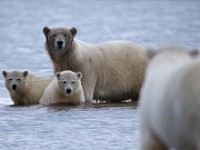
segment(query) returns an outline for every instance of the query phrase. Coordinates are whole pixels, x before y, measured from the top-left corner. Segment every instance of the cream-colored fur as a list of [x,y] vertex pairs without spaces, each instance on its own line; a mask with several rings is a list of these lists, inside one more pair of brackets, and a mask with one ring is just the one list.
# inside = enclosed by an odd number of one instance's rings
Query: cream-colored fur
[[[41,97],[45,89],[52,79],[52,77],[41,77],[34,74],[30,72],[24,71],[25,72],[19,71],[13,71],[9,72],[3,71],[3,73],[5,80],[5,85],[8,90],[11,97],[14,103],[14,105],[29,105],[38,104],[39,100]],[[16,89],[11,88],[14,84],[16,87]]]
[[[59,103],[64,104],[75,105],[80,104],[85,102],[85,100],[83,90],[80,79],[81,79],[81,76],[77,76],[78,73],[75,73],[71,71],[64,71],[60,73],[57,73],[52,81],[46,89],[44,93],[39,102],[40,103],[44,105],[59,104]],[[68,95],[66,91],[67,89],[71,89],[71,93],[69,94]],[[59,76],[58,78],[58,74],[60,74]],[[74,82],[73,84],[70,82]],[[63,83],[64,82],[66,83]]]
[[144,48],[130,41],[112,41],[99,44],[89,44],[76,39],[70,40],[70,42],[63,40],[65,42],[72,43],[72,44],[62,49],[56,49],[55,42],[52,41],[52,35],[58,34],[59,38],[61,37],[60,34],[67,34],[72,35],[68,33],[70,30],[66,28],[56,28],[50,29],[46,27],[44,30],[47,39],[46,44],[46,49],[50,56],[53,62],[54,68],[54,72],[62,71],[68,69],[76,72],[80,71],[83,75],[82,82],[83,87],[85,96],[87,102],[90,102],[94,99],[98,100],[115,101],[120,101],[128,99],[137,99],[140,88],[143,82],[145,69],[147,64],[147,60]]
[[145,79],[141,92],[140,103],[142,118],[142,129],[141,150],[166,150],[172,148],[179,150],[199,150],[200,148],[200,89],[200,58],[192,58],[188,53],[183,50],[176,48],[172,48],[163,51],[153,58],[148,67],[146,72]]

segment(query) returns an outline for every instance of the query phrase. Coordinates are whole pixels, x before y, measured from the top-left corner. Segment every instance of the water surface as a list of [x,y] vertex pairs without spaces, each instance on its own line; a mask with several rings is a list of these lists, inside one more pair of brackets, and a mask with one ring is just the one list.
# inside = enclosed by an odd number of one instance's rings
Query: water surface
[[[0,3],[0,48],[0,71],[7,70],[28,70],[41,75],[52,75],[53,71],[51,62],[44,49],[44,43],[45,39],[42,30],[44,26],[54,27],[59,26],[76,27],[78,30],[77,38],[86,42],[93,43],[97,43],[112,40],[131,40],[146,47],[155,48],[165,45],[171,44],[182,45],[187,47],[200,49],[200,1],[156,1],[104,0],[99,1],[85,0],[87,1],[75,0],[71,1],[63,0],[56,1],[42,0],[27,1],[25,0],[1,0]],[[138,150],[140,140],[139,136],[140,120],[138,108],[135,104],[99,104],[87,106],[58,108],[49,108],[38,105],[29,107],[10,107],[12,102],[3,84],[3,76],[0,76],[0,149],[18,150],[21,149],[36,149],[53,150],[57,149],[82,150]]]

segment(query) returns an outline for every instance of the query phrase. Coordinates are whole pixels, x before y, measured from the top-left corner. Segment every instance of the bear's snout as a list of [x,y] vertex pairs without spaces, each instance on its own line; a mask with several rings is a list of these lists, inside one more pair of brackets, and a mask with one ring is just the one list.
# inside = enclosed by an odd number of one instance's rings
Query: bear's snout
[[13,84],[12,87],[13,90],[16,90],[17,89],[17,85],[15,84]]
[[58,48],[63,48],[63,41],[59,40],[58,42],[57,40],[57,44]]
[[66,88],[66,93],[69,94],[73,91],[72,90],[68,88],[67,90]]

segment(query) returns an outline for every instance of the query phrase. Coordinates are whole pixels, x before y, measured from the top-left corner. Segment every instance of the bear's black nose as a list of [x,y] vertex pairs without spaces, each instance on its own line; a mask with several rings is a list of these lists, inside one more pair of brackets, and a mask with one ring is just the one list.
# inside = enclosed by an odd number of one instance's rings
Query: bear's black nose
[[12,87],[13,90],[16,90],[17,89],[17,85],[15,84],[13,84]]
[[66,89],[67,94],[70,94],[72,90],[70,89]]
[[63,44],[63,41],[57,41],[58,48],[62,48]]

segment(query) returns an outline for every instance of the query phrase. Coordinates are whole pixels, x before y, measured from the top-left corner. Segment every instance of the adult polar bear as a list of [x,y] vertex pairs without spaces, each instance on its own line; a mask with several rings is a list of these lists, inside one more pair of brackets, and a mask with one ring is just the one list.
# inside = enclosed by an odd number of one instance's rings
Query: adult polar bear
[[115,41],[98,44],[89,44],[81,41],[74,38],[77,32],[76,28],[69,29],[64,27],[60,27],[52,28],[44,27],[43,32],[46,37],[46,49],[50,57],[53,62],[54,69],[54,73],[59,72],[65,70],[71,70],[75,72],[81,72],[83,75],[81,82],[82,82],[86,102],[90,102],[94,99],[99,100],[121,101],[127,99],[137,99],[140,88],[143,82],[145,69],[147,64],[146,54],[145,53],[144,48],[129,41]]
[[200,90],[200,59],[198,58],[192,59],[188,52],[186,52],[179,48],[170,48],[160,53],[150,62],[146,72],[145,79],[141,92],[141,96],[140,100],[142,119],[142,129],[141,150],[166,150],[172,148],[179,150],[195,150],[200,149]]

